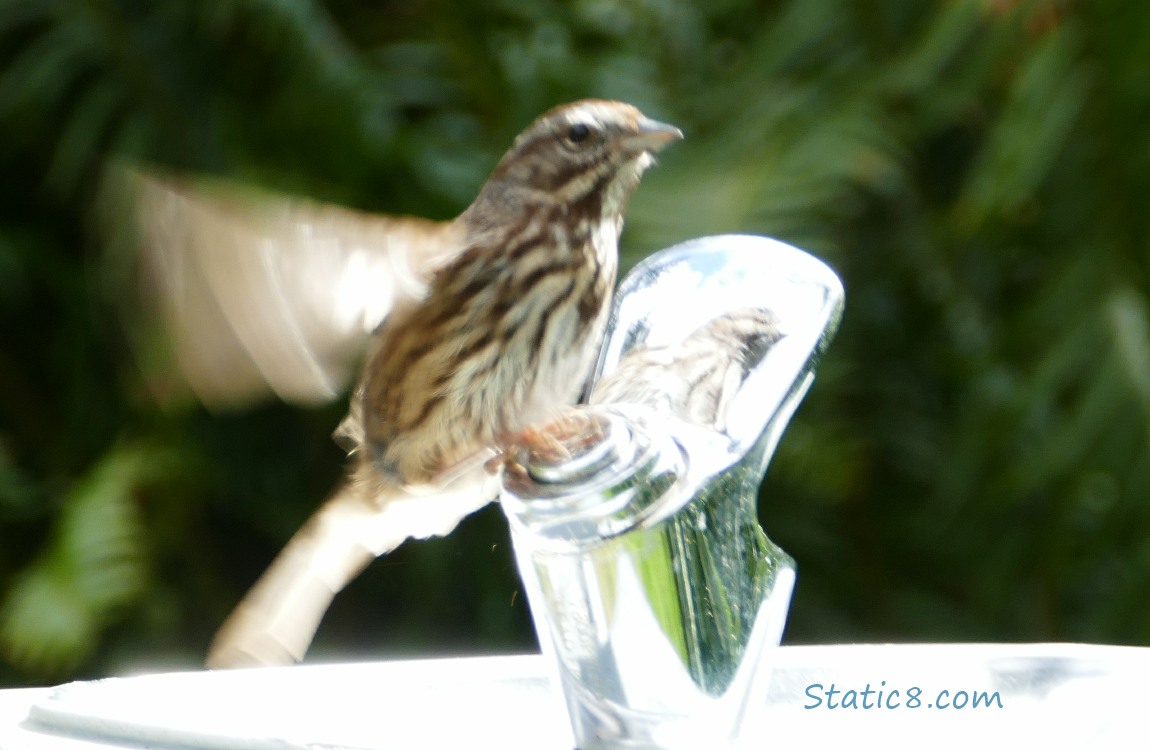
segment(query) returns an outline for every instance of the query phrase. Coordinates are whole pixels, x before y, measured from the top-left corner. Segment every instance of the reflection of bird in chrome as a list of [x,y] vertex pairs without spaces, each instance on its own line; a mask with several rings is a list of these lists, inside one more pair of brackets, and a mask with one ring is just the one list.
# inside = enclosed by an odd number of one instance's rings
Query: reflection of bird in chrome
[[697,329],[679,343],[661,346],[640,345],[628,351],[613,370],[595,386],[590,399],[591,404],[641,404],[699,426],[723,431],[731,401],[752,369],[762,360],[768,350],[783,337],[777,318],[770,310],[759,308],[743,308],[722,315]]
[[266,384],[286,399],[314,399],[333,396],[357,358],[367,355],[348,415],[337,432],[353,454],[349,477],[295,536],[223,626],[208,655],[211,666],[283,662],[302,657],[332,597],[372,559],[410,538],[447,533],[466,515],[491,500],[495,489],[483,466],[498,445],[578,400],[602,337],[617,267],[617,242],[626,203],[656,151],[682,134],[623,103],[594,100],[567,105],[546,113],[519,136],[468,209],[451,223],[379,217],[304,202],[215,194],[148,176],[137,176],[144,257],[182,368],[196,393],[208,404],[249,397]]
[[[759,365],[770,349],[786,335],[780,331],[777,315],[767,309],[747,307],[726,313],[699,327],[678,343],[663,345],[636,344],[593,388],[589,401],[592,406],[638,405],[708,430],[725,432],[732,403],[751,371]],[[522,432],[503,458],[503,485],[513,491],[533,483],[527,465],[553,465],[582,455],[604,439],[601,420],[577,406],[550,422]]]

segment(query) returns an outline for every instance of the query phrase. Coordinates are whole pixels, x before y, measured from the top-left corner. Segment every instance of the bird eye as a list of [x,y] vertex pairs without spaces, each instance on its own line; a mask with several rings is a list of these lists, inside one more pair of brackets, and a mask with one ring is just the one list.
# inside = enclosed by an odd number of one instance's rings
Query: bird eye
[[574,144],[578,144],[587,140],[591,133],[589,126],[583,123],[574,123],[569,127],[566,138],[570,142]]

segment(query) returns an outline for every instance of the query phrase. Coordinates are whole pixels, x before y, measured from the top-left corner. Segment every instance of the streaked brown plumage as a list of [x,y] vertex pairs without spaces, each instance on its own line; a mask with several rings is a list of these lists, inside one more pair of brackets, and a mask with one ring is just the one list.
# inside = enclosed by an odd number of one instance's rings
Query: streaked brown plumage
[[425,302],[388,318],[379,334],[359,388],[365,435],[375,469],[387,478],[407,484],[424,482],[470,458],[476,451],[541,420],[578,398],[598,349],[617,269],[617,243],[625,204],[651,160],[649,152],[677,136],[676,130],[646,120],[635,108],[617,103],[585,102],[546,113],[519,137],[460,221],[466,229],[465,250],[437,274]]
[[[257,372],[281,395],[320,398],[333,390],[363,329],[375,327],[348,415],[337,431],[353,455],[349,478],[293,539],[220,630],[208,656],[211,666],[281,662],[302,657],[331,598],[373,558],[410,538],[448,533],[464,516],[492,499],[494,487],[483,466],[501,443],[578,400],[598,350],[616,274],[618,238],[627,201],[656,150],[682,136],[677,129],[648,119],[630,104],[589,99],[554,109],[540,117],[516,139],[470,207],[454,221],[442,224],[369,216],[308,203],[259,201],[238,208],[152,178],[143,178],[143,237],[153,264],[183,367],[202,399],[227,400],[229,380],[241,381],[250,392]],[[315,262],[311,255],[325,252],[361,261],[363,278],[378,285],[377,298],[366,283],[355,301],[331,300],[333,309],[302,315],[292,309],[294,291],[284,278]],[[211,325],[211,335],[227,344],[230,360],[214,359],[193,315],[199,310]],[[285,246],[301,263],[292,268],[277,255]],[[188,298],[208,297],[189,313]],[[241,369],[245,377],[232,376],[224,365]],[[306,292],[322,297],[312,282]]]

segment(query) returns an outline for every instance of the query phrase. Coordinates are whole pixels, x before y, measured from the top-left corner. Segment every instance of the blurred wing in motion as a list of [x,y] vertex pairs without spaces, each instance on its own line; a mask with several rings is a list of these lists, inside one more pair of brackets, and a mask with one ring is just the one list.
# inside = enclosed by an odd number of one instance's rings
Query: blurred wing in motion
[[770,348],[783,337],[775,314],[763,308],[745,308],[722,315],[694,331],[679,344],[664,346],[637,346],[624,356],[614,371],[595,386],[590,399],[591,404],[629,403],[648,406],[702,427],[724,430],[730,402],[750,372],[762,359]]
[[159,315],[163,335],[169,339],[180,369],[195,394],[208,406],[237,405],[273,393],[291,402],[316,402],[332,398],[342,390],[366,349],[371,332],[397,306],[422,297],[431,273],[458,252],[462,234],[455,223],[373,215],[275,194],[251,192],[216,181],[171,179],[157,174],[120,168],[114,173],[116,201],[104,221],[120,224],[105,229],[135,246],[146,312]]
[[478,468],[428,496],[392,487],[382,487],[362,463],[359,471],[347,480],[293,537],[220,628],[208,651],[207,666],[214,668],[284,665],[302,659],[333,597],[377,557],[394,549],[407,539],[447,535],[465,517],[494,499],[498,488],[495,478]]

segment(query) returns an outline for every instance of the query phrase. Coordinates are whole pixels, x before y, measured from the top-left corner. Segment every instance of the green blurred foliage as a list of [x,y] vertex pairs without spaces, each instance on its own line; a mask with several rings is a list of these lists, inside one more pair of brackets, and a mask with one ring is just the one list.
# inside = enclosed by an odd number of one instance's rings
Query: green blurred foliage
[[[1074,640],[1150,644],[1150,283],[1147,272],[1150,136],[1141,122],[1150,100],[1150,4],[1005,0],[778,0],[513,2],[298,0],[0,0],[0,685],[197,663],[216,624],[333,484],[343,459],[329,439],[341,407],[304,410],[275,404],[220,417],[195,407],[161,412],[150,402],[130,358],[114,302],[130,292],[88,231],[101,194],[100,165],[110,153],[214,173],[367,209],[447,218],[465,206],[516,131],[555,103],[588,96],[626,99],[688,133],[645,180],[628,213],[624,265],[670,243],[710,233],[737,231],[772,235],[812,250],[840,270],[849,293],[845,322],[771,467],[760,510],[769,534],[800,563],[787,640]],[[533,639],[500,514],[488,508],[447,539],[409,544],[375,565],[340,597],[318,636],[315,659],[530,648]]]

